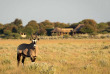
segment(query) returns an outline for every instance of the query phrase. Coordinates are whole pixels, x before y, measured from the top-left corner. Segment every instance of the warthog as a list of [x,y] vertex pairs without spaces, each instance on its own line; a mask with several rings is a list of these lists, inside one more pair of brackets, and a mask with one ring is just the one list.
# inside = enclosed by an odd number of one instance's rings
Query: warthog
[[18,66],[19,66],[21,55],[22,57],[22,63],[24,67],[24,61],[26,57],[30,57],[31,61],[34,62],[35,62],[36,57],[38,54],[38,49],[37,40],[39,40],[39,38],[37,38],[37,34],[34,38],[32,34],[32,40],[31,38],[32,42],[29,44],[27,44],[23,43],[25,44],[20,44],[17,49],[17,60]]

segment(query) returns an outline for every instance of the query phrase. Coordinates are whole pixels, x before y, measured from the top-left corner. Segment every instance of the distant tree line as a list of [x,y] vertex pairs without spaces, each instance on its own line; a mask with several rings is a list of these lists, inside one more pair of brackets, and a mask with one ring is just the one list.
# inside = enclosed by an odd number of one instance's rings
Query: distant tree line
[[36,33],[39,35],[51,35],[50,32],[50,31],[56,27],[63,28],[71,28],[75,29],[79,24],[84,24],[84,28],[83,26],[79,31],[76,32],[78,33],[82,33],[95,34],[102,33],[102,34],[106,33],[110,33],[110,22],[106,22],[105,24],[105,22],[97,23],[95,20],[91,19],[86,19],[81,21],[77,23],[68,24],[66,23],[55,22],[51,22],[48,20],[46,20],[42,22],[38,23],[37,21],[33,20],[29,21],[27,25],[25,26],[24,27],[21,19],[16,19],[12,22],[7,24],[1,24],[0,22],[0,37],[3,38],[13,38],[17,39],[15,38],[20,38],[20,33],[25,33],[27,36],[28,37],[32,36],[30,35]]

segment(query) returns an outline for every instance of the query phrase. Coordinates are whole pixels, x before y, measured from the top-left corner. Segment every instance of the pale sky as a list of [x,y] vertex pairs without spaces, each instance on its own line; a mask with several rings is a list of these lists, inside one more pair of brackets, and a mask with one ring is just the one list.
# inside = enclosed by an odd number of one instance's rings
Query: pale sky
[[67,23],[76,23],[82,21],[84,19],[93,19],[97,21],[95,22],[106,22],[110,21],[110,0],[0,0],[0,23],[2,23],[4,24],[12,22],[17,18],[21,19],[23,21],[23,25],[26,25],[29,21],[34,20],[36,20],[38,23],[43,21],[46,20],[50,20],[52,22],[58,22],[56,21]]

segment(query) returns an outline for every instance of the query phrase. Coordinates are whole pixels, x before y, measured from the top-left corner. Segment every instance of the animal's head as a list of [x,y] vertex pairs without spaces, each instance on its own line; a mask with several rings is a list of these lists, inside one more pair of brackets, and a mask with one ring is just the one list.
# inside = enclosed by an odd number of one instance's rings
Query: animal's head
[[31,39],[33,46],[34,44],[34,48],[36,46],[37,42],[39,39],[37,36],[38,35],[31,35],[31,38],[30,41]]

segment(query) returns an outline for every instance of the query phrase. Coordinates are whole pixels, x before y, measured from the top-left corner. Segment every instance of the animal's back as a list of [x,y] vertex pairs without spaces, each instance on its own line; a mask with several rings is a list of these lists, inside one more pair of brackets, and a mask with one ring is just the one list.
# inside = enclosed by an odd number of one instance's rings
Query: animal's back
[[19,45],[17,49],[17,53],[23,53],[21,52],[28,48],[28,45],[30,44],[24,44],[26,43]]
[[35,46],[37,47],[33,49],[33,47],[29,44],[22,44],[20,45],[19,45],[17,49],[17,53],[19,53],[23,54],[28,57],[33,56],[37,56],[39,51],[38,48],[38,46]]

